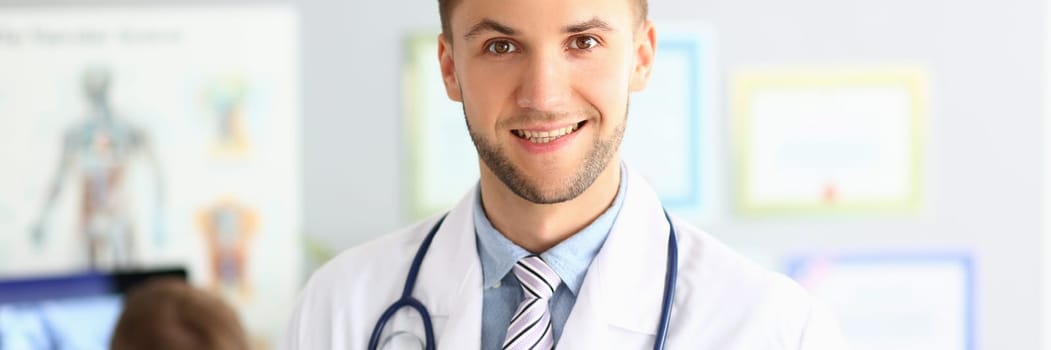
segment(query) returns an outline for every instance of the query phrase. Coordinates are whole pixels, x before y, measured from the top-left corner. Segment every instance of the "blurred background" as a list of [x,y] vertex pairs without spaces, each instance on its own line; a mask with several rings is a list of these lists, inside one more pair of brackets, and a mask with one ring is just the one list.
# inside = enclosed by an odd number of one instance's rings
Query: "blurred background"
[[[445,100],[436,66],[435,38],[439,27],[436,1],[30,1],[0,0],[0,285],[0,349],[104,348],[123,290],[110,284],[128,271],[183,271],[191,283],[219,294],[236,308],[256,348],[276,348],[299,289],[313,269],[340,251],[451,207],[476,180],[477,166],[458,105]],[[658,31],[658,62],[649,88],[633,97],[623,152],[627,163],[650,179],[670,209],[769,268],[789,274],[835,308],[848,339],[856,349],[1051,349],[1043,334],[1050,334],[1051,240],[1047,239],[1046,136],[1048,9],[1044,1],[653,0],[649,9]],[[84,283],[87,275],[93,286],[51,294],[62,283]],[[78,329],[72,320],[96,320],[94,329]],[[37,337],[41,329],[62,329],[60,337]]]

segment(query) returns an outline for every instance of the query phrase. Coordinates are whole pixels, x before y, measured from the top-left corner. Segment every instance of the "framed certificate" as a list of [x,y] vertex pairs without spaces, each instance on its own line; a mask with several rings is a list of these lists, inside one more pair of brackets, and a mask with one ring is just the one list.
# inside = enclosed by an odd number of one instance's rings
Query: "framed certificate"
[[467,129],[462,104],[449,99],[444,86],[437,55],[439,30],[415,32],[407,37],[403,77],[403,107],[404,125],[403,130],[407,148],[406,152],[407,213],[410,220],[416,220],[451,208],[472,186],[476,185],[479,177],[479,168],[477,154]]
[[747,214],[914,212],[921,204],[924,131],[927,109],[927,79],[923,70],[907,68],[881,69],[829,69],[758,69],[738,72],[733,78],[733,126],[737,208]]

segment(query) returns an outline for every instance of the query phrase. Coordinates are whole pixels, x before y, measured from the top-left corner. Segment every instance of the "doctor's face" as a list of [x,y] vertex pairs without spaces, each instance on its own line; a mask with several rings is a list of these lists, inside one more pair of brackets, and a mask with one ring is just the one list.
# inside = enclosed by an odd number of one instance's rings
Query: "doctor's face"
[[649,75],[654,35],[650,23],[637,20],[633,8],[634,0],[462,0],[451,12],[449,34],[440,38],[439,53],[445,85],[450,99],[462,102],[469,131],[483,165],[520,197],[535,203],[556,203],[572,199],[583,193],[616,157],[625,127],[629,93],[641,89]]

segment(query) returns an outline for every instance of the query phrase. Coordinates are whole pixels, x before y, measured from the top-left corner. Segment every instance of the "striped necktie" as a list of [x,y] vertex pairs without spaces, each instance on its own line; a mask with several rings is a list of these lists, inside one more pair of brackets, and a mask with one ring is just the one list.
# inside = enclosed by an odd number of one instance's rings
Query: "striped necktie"
[[541,349],[548,350],[553,348],[555,344],[549,307],[549,302],[554,292],[561,282],[558,276],[539,256],[532,255],[519,260],[513,268],[513,272],[521,284],[524,296],[523,300],[518,306],[509,324],[503,345],[503,349]]

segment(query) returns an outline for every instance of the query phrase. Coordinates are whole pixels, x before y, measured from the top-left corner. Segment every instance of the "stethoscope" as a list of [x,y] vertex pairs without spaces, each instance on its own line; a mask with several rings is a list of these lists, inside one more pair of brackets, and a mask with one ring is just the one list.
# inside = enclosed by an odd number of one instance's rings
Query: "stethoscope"
[[[435,350],[435,342],[431,318],[427,309],[420,301],[412,297],[412,293],[423,258],[426,254],[433,239],[445,219],[444,215],[431,229],[416,253],[408,274],[401,298],[388,307],[377,322],[370,338],[368,350],[376,350],[380,344],[380,336],[387,322],[393,317],[394,313],[402,308],[407,307],[414,309],[420,314],[424,326],[425,338],[424,349]],[[667,211],[663,211],[669,226],[669,235],[667,255],[667,264],[661,314],[653,348],[657,350],[664,349],[669,325],[677,274],[677,242],[675,230]],[[391,337],[386,340],[390,341]]]

